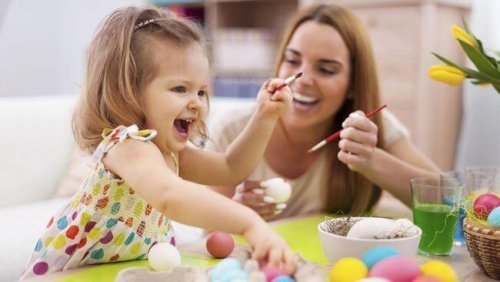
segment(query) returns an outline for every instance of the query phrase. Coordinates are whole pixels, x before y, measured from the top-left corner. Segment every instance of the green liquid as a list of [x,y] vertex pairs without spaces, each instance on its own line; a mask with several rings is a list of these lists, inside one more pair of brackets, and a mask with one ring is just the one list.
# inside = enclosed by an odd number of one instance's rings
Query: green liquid
[[422,229],[422,236],[419,245],[419,250],[425,253],[440,255],[448,255],[452,249],[454,232],[458,217],[458,210],[452,211],[452,207],[448,205],[436,204],[420,204],[413,208],[414,223]]

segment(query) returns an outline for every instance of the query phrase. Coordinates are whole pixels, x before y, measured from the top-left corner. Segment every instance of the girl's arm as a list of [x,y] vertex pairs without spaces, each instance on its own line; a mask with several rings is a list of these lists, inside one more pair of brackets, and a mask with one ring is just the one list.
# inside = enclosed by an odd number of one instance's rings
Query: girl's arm
[[169,218],[182,223],[192,225],[211,230],[218,230],[243,235],[253,248],[255,259],[267,258],[275,266],[281,266],[290,274],[295,268],[295,261],[292,254],[284,240],[280,237],[252,210],[210,190],[203,186],[179,178],[167,165],[160,151],[152,142],[144,142],[130,139],[116,145],[111,149],[103,160],[106,167],[124,180],[146,201]]
[[181,170],[181,177],[188,180],[207,185],[236,185],[248,177],[255,168],[262,157],[264,153],[276,123],[280,115],[288,109],[291,103],[291,96],[286,88],[275,92],[275,87],[284,81],[280,79],[274,79],[263,84],[258,94],[256,110],[249,121],[247,125],[237,138],[229,146],[225,153],[220,153],[200,150],[196,148],[189,147],[179,153],[179,158]]

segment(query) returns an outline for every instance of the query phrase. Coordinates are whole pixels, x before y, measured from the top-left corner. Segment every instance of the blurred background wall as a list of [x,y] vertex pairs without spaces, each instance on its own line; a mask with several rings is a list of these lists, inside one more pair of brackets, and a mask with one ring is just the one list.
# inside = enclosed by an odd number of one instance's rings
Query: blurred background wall
[[[379,66],[383,99],[410,130],[413,141],[444,170],[479,164],[500,165],[500,96],[491,89],[482,89],[465,84],[463,88],[451,87],[430,80],[427,76],[427,67],[438,62],[429,53],[433,51],[459,61],[465,58],[449,32],[450,24],[461,25],[460,16],[470,17],[472,30],[481,38],[486,46],[500,50],[499,16],[500,0],[331,0],[322,2],[336,2],[351,8],[362,20],[370,33]],[[76,1],[58,0],[46,1],[24,0],[0,0],[0,97],[36,96],[53,94],[77,95],[81,88],[84,71],[85,52],[95,28],[104,16],[117,7],[148,2],[136,0]],[[205,26],[212,43],[214,57],[213,88],[216,96],[251,99],[262,81],[272,73],[276,47],[287,17],[298,8],[321,0],[150,0],[177,13],[198,18]]]

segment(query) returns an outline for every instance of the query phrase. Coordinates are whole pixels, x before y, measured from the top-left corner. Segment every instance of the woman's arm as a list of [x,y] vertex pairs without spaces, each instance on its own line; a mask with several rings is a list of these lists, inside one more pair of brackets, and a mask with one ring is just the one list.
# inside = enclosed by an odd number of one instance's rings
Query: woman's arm
[[417,177],[428,177],[440,171],[438,167],[425,157],[406,137],[395,142],[385,151],[377,147],[371,157],[369,165],[365,166],[363,170],[358,171],[370,181],[381,188],[389,192],[408,206],[411,206],[410,179]]
[[376,185],[392,194],[408,206],[412,205],[409,184],[410,178],[430,176],[440,171],[439,168],[428,159],[415,147],[406,136],[394,142],[385,150],[376,147],[378,127],[361,112],[359,111],[350,115],[343,123],[344,130],[342,130],[340,137],[338,158],[347,165],[352,170],[356,171],[364,176],[370,181]]
[[224,153],[205,151],[190,147],[182,151],[179,156],[181,169],[181,177],[188,180],[207,185],[227,185],[229,186],[238,184],[251,174],[261,159],[264,153],[276,123],[280,115],[288,109],[291,103],[291,96],[286,89],[274,92],[275,86],[283,82],[281,79],[273,79],[268,83],[264,84],[258,94],[256,111],[254,112],[247,125],[231,144]]

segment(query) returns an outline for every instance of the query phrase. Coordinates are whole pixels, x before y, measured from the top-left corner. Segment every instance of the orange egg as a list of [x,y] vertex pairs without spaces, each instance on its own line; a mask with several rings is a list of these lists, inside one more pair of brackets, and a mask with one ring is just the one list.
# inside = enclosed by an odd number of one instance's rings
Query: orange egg
[[231,235],[227,233],[221,232],[212,232],[208,237],[206,242],[206,246],[207,250],[213,257],[218,258],[225,258],[231,254],[234,248],[234,241]]

